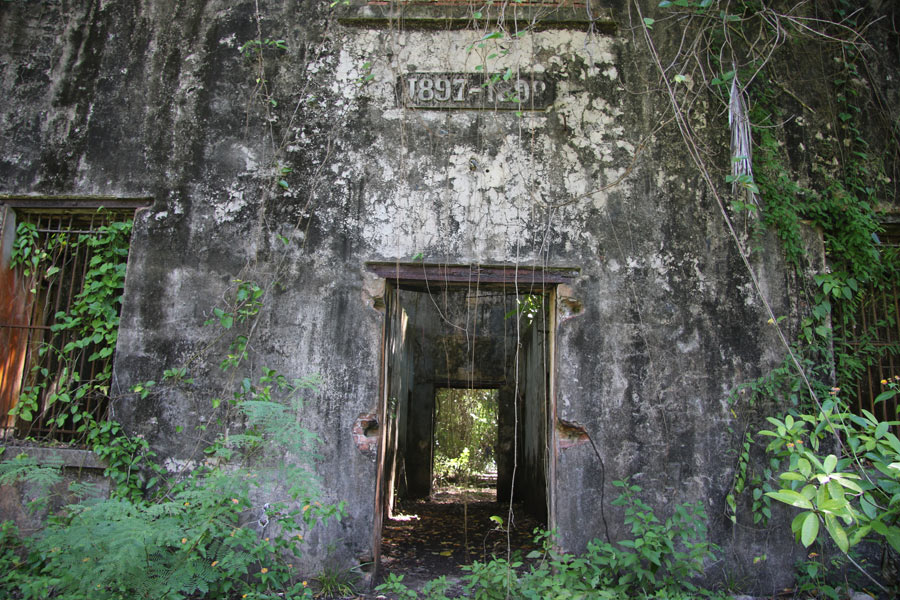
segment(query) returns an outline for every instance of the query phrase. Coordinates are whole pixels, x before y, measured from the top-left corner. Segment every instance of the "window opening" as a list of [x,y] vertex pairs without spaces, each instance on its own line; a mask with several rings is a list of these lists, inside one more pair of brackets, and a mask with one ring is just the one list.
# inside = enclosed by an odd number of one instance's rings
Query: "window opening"
[[[869,411],[881,421],[897,421],[898,397],[876,402],[876,398],[886,389],[881,382],[900,377],[900,357],[895,353],[900,341],[900,284],[895,276],[892,284],[877,288],[871,286],[861,301],[850,326],[844,328],[842,332],[845,342],[859,353],[869,353],[875,357],[861,370],[851,408],[854,413],[861,415],[863,410]],[[883,254],[893,254],[895,258],[900,250],[900,224],[886,224],[884,233],[879,234]]]
[[18,437],[69,442],[77,441],[79,428],[86,419],[103,420],[108,416],[111,373],[127,259],[133,209],[109,209],[86,208],[57,211],[45,207],[5,207],[0,245],[3,249],[0,284],[3,288],[0,322],[0,347],[3,353],[0,365],[0,411],[2,427],[0,438]]
[[[530,549],[533,527],[552,527],[552,474],[555,464],[552,389],[553,310],[556,284],[568,281],[578,270],[491,266],[424,265],[420,264],[369,264],[369,269],[386,277],[382,405],[379,411],[380,433],[374,543],[375,566],[403,572],[405,560],[442,560],[450,566],[431,565],[438,571],[506,552],[508,537],[503,528],[513,522],[511,548]],[[468,448],[466,463],[481,483],[490,484],[487,497],[441,494],[441,484],[458,482],[463,448]],[[478,437],[479,443],[454,437],[452,429],[475,426],[457,413],[458,422],[446,418],[450,412],[461,413],[473,409],[496,433],[496,438]]]

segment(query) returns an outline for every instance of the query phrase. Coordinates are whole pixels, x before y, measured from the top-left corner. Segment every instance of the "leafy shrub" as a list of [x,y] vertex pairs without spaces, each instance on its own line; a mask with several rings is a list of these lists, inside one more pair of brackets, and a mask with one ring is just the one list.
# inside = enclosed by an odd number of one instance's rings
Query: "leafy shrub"
[[[891,431],[900,421],[881,421],[865,408],[860,416],[849,412],[838,388],[834,389],[819,411],[795,411],[780,418],[767,417],[772,428],[760,431],[760,435],[772,438],[766,450],[779,460],[783,470],[779,477],[779,489],[766,493],[773,499],[800,509],[790,526],[798,541],[808,547],[821,538],[822,528],[845,556],[865,539],[881,543],[886,564],[900,549],[900,439]],[[876,403],[888,401],[900,394],[900,381],[882,380],[884,390],[875,399]],[[813,574],[812,569],[825,570],[824,563],[805,565],[811,578],[824,582]],[[859,564],[847,557],[848,563]]]
[[614,481],[615,485],[624,491],[612,504],[625,507],[625,524],[630,526],[634,539],[620,541],[617,548],[608,543],[595,541],[589,551],[606,576],[612,575],[611,583],[616,590],[633,597],[697,591],[689,579],[702,573],[705,561],[713,559],[716,547],[707,540],[706,514],[701,502],[678,505],[671,516],[661,523],[651,508],[636,495],[642,488],[623,481]]
[[317,597],[333,598],[350,596],[354,594],[360,579],[358,571],[358,568],[346,568],[327,560],[322,569],[314,579],[316,581],[318,589],[316,593]]

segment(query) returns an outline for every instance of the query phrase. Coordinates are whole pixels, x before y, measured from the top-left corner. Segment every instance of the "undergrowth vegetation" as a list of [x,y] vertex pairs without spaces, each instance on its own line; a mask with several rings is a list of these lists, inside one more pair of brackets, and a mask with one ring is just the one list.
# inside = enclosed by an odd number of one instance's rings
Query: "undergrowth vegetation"
[[[631,536],[614,544],[596,539],[588,543],[586,552],[580,555],[559,552],[551,532],[536,531],[535,541],[541,548],[524,556],[515,551],[509,559],[497,557],[485,562],[476,562],[463,568],[467,573],[463,578],[466,597],[477,600],[530,599],[571,599],[682,598],[715,597],[716,593],[696,586],[691,581],[702,575],[705,565],[715,559],[716,546],[707,540],[707,516],[701,502],[679,505],[663,522],[656,516],[654,510],[639,498],[640,487],[625,481],[615,481],[622,492],[613,504],[624,508],[624,522]],[[444,600],[450,585],[446,578],[438,578],[425,585],[420,593],[407,587],[402,576],[392,574],[376,589],[400,599],[411,600],[421,597],[430,600]]]
[[[99,498],[96,490],[78,489],[83,498],[51,515],[43,531],[23,540],[10,523],[3,523],[0,590],[9,598],[124,599],[139,598],[236,597],[258,599],[312,597],[311,589],[291,563],[302,554],[305,534],[318,522],[341,517],[342,505],[328,506],[319,503],[320,491],[308,460],[316,439],[298,425],[298,414],[302,407],[301,392],[315,387],[314,379],[289,381],[268,369],[265,375],[242,390],[236,403],[246,426],[244,433],[221,439],[207,450],[208,459],[183,473],[157,478],[146,497],[138,497],[120,490],[107,499]],[[0,485],[20,478],[43,487],[42,502],[54,501],[52,489],[62,478],[59,467],[35,465],[25,454],[0,464]],[[265,445],[271,462],[250,458],[250,453]],[[282,498],[279,502],[258,503],[259,497]]]

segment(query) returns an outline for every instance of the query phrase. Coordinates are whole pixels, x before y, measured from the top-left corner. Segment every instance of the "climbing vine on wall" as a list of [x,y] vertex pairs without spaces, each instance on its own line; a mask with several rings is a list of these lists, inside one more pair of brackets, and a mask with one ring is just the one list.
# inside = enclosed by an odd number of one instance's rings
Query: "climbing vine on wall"
[[[76,427],[84,434],[86,424],[104,418],[110,395],[112,357],[117,342],[119,318],[132,221],[113,221],[87,233],[61,231],[50,234],[40,234],[35,223],[27,221],[19,223],[11,257],[11,267],[20,269],[23,277],[22,286],[27,295],[26,304],[34,313],[53,303],[46,297],[48,289],[74,296],[67,309],[48,316],[50,334],[32,351],[33,359],[24,389],[11,413],[26,424],[40,418],[45,430]],[[55,280],[77,268],[82,271],[65,281]]]
[[[731,170],[724,183],[742,183],[729,193],[716,183],[715,170],[699,153],[691,154],[717,199],[737,195],[727,211],[721,199],[722,213],[744,257],[751,252],[748,243],[737,234],[731,223],[745,210],[780,238],[785,256],[796,270],[796,305],[799,315],[770,315],[768,326],[778,330],[788,355],[784,365],[735,391],[732,407],[745,418],[766,420],[760,432],[734,432],[738,442],[735,481],[727,500],[733,521],[737,521],[738,495],[751,489],[754,524],[768,520],[772,499],[801,509],[791,528],[805,547],[819,540],[820,526],[844,554],[865,538],[881,539],[886,545],[885,552],[900,551],[900,523],[894,509],[900,488],[900,472],[895,467],[900,456],[900,441],[890,429],[894,421],[880,420],[866,410],[851,412],[848,394],[868,366],[887,353],[900,354],[897,344],[874,345],[871,330],[862,329],[857,321],[858,308],[870,295],[895,286],[898,269],[896,253],[881,246],[878,205],[896,205],[886,173],[897,160],[897,135],[890,125],[876,145],[870,138],[873,119],[864,127],[865,105],[877,105],[880,93],[871,62],[874,54],[865,37],[869,24],[865,10],[845,0],[806,7],[801,3],[776,9],[761,2],[661,2],[662,16],[641,18],[650,50],[657,55],[650,31],[668,18],[686,25],[678,55],[657,62],[685,141],[690,145],[696,143],[684,108],[707,90],[727,108],[732,129]],[[819,83],[830,90],[832,102],[824,106],[827,138],[802,157],[808,172],[797,171],[797,148],[784,143],[784,124],[814,116],[804,89],[795,86],[780,57],[795,50],[818,59],[806,69],[825,79]],[[810,224],[822,232],[829,268],[812,276],[803,232]],[[823,579],[824,563],[813,563],[809,570],[820,593],[835,593]],[[897,393],[894,382],[886,378],[874,403],[890,402]],[[734,142],[740,119],[748,120],[753,140],[746,145]],[[896,307],[889,307],[883,317],[889,327],[897,323]],[[793,327],[795,341],[789,344],[781,329]],[[867,582],[882,586],[870,572]],[[745,170],[735,176],[735,163]]]

